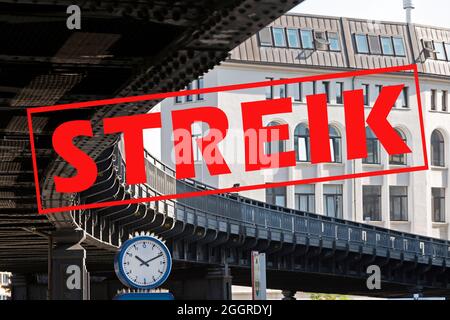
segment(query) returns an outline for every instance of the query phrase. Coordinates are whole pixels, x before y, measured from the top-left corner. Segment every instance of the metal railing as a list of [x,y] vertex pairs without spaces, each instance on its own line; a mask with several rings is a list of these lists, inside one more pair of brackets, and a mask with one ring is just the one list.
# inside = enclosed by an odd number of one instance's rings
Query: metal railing
[[[311,237],[335,240],[376,249],[388,249],[394,252],[413,254],[420,257],[438,259],[450,259],[450,241],[436,239],[387,229],[361,223],[334,218],[272,205],[230,193],[225,193],[198,197],[193,197],[149,202],[148,206],[158,212],[185,222],[205,227],[219,229],[225,232],[228,224],[244,227],[250,227],[288,234],[301,234]],[[175,170],[164,164],[145,151],[147,178],[147,183],[133,186],[125,186],[125,163],[118,147],[115,148],[115,155],[112,159],[121,183],[133,197],[150,197],[167,194],[172,194],[212,189],[213,187],[191,179],[177,180],[175,176]]]

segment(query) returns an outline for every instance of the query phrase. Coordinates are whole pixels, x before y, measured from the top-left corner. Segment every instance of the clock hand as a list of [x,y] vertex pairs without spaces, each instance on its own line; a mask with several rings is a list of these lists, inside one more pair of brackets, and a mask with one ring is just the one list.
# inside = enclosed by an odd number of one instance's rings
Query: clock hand
[[140,261],[142,263],[140,264],[141,266],[143,265],[150,266],[148,264],[148,260],[147,262],[143,260],[139,257],[136,255],[135,254],[136,259]]
[[140,261],[142,262],[141,265],[145,264],[145,265],[149,266],[148,263],[162,256],[163,255],[161,252],[160,254],[144,262],[145,261]]

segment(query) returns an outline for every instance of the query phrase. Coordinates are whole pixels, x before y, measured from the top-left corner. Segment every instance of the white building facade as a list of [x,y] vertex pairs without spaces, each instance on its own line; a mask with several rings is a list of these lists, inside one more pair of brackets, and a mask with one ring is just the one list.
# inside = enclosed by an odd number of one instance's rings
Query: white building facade
[[0,272],[0,300],[9,300],[11,297],[10,289],[11,283],[11,273],[5,272]]
[[[356,70],[389,67],[399,65],[418,64],[421,99],[430,170],[405,173],[246,191],[241,195],[279,205],[348,220],[371,223],[378,226],[450,240],[449,224],[450,218],[450,187],[448,179],[448,165],[450,161],[450,117],[448,106],[450,87],[450,30],[431,27],[388,22],[373,23],[356,19],[289,14],[281,17],[233,50],[226,61],[191,84],[191,88],[210,87],[317,75]],[[167,99],[156,110],[161,111],[163,124],[170,123],[172,110],[206,106],[219,106],[228,115],[230,132],[219,147],[232,172],[227,175],[211,176],[198,150],[194,149],[196,164],[196,179],[217,188],[252,185],[393,169],[424,164],[416,89],[413,75],[409,73],[392,73],[384,75],[352,77],[235,91],[230,91]],[[390,156],[370,130],[366,128],[367,159],[347,160],[343,91],[362,88],[364,95],[365,115],[369,115],[382,87],[401,83],[406,85],[387,119],[414,153]],[[242,134],[241,102],[283,98],[290,97],[292,101],[292,112],[263,116],[264,125],[289,125],[289,139],[265,146],[267,154],[293,150],[296,154],[297,166],[273,170],[246,172],[244,166],[244,140]],[[306,97],[315,93],[326,93],[328,100],[328,109],[331,163],[311,164]],[[174,167],[172,127],[163,125],[159,143],[145,142],[149,151],[160,148],[160,155],[163,162]],[[208,125],[199,123],[193,125],[193,138],[205,135]]]

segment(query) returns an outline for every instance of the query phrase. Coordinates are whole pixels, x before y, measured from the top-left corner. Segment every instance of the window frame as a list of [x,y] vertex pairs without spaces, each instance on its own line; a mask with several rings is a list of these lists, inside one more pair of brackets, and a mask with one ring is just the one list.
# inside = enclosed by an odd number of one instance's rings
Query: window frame
[[345,83],[341,81],[342,82],[336,82],[336,88],[335,86],[336,92],[336,99],[335,103],[341,105],[343,104],[344,100],[343,95],[345,88]]
[[[333,147],[333,153],[331,154],[332,158],[330,163],[342,163],[342,136],[339,130],[335,126],[331,125],[329,125],[329,134],[330,146],[332,143]],[[337,134],[335,135],[331,135],[331,129],[335,130]]]
[[[435,59],[438,61],[448,61],[448,57],[446,52],[445,43],[446,42],[434,41],[433,40],[433,44],[435,52]],[[438,51],[436,46],[437,44],[441,47],[442,51]],[[440,53],[444,56],[441,58],[439,58],[439,53]]]
[[437,90],[435,89],[430,89],[430,110],[433,111],[437,111]]
[[[446,163],[445,158],[446,153],[445,152],[445,139],[443,134],[437,129],[435,129],[432,133],[430,139],[430,150],[431,156],[430,154],[431,165],[435,167],[445,167]],[[437,134],[441,139],[437,140],[439,141],[434,141],[435,134]],[[434,158],[436,153],[438,155],[438,159]],[[439,144],[437,150],[435,143]]]
[[441,111],[446,112],[448,111],[448,90],[442,90],[441,93]]
[[[286,34],[287,44],[289,48],[299,49],[303,46],[301,46],[301,42],[299,32],[299,30],[295,28],[286,28]],[[290,30],[291,31],[296,35],[296,39],[298,46],[292,46],[289,39],[290,39],[289,34]]]
[[364,106],[369,107],[370,105],[370,84],[363,84],[365,83],[361,84],[363,88],[364,102]]
[[[262,29],[258,32],[258,37],[259,45],[263,47],[274,47],[274,41],[272,33],[271,27],[267,27]],[[264,44],[261,40],[261,38],[260,33],[267,28],[270,36],[271,42],[270,44]]]
[[[307,163],[311,162],[310,147],[310,136],[309,129],[306,123],[300,123],[295,127],[294,132],[294,149],[296,156],[296,162],[299,163]],[[304,139],[305,149],[306,151],[305,160],[301,160],[299,153],[299,140],[300,138]],[[304,126],[306,133],[307,134],[299,134],[298,131],[300,131],[300,126]]]
[[[395,56],[395,52],[392,37],[390,36],[380,36],[380,41],[382,52],[383,55],[388,56]],[[383,42],[384,39],[389,41],[390,47],[390,48],[392,51],[392,53],[387,53],[385,52],[385,48]]]
[[[303,192],[296,192],[294,189],[294,201],[295,209],[299,211],[306,212],[315,213],[315,189],[314,185],[309,185],[312,186],[312,191],[310,192],[301,191]],[[306,198],[306,204],[307,208],[306,211],[302,210],[301,205],[301,200],[302,198]]]
[[[341,184],[327,184],[325,185],[324,186],[323,192],[324,210],[324,215],[328,217],[332,217],[340,219],[343,219],[343,185]],[[333,216],[329,214],[328,205],[328,199],[329,199],[331,198],[334,204],[334,209],[335,215]],[[329,191],[325,191],[325,186],[335,186],[338,191],[339,192],[332,193],[327,192]],[[337,211],[336,213],[336,209],[338,209]]]
[[[356,52],[358,54],[370,54],[370,50],[368,40],[367,34],[354,33],[354,37]],[[367,50],[367,52],[361,51],[360,50],[359,45],[358,38],[361,38],[364,37]]]
[[[268,155],[278,154],[284,152],[285,152],[286,146],[285,144],[286,140],[273,140],[275,141],[267,142],[265,144],[265,154]],[[270,121],[267,125],[266,127],[279,126],[284,124],[277,121]],[[274,151],[274,147],[276,144],[278,149],[277,152],[272,152]]]
[[[389,165],[399,165],[403,166],[407,165],[407,154],[396,154],[394,155],[389,155]],[[405,144],[407,144],[407,140],[406,136],[403,132],[403,131],[397,128],[393,128],[402,139]]]
[[[410,189],[406,186],[389,186],[389,192],[390,220],[393,221],[408,221],[408,189]],[[406,194],[394,194],[393,190],[394,188],[406,190]],[[400,201],[400,211],[399,213],[395,212],[395,203],[396,201]]]
[[[265,96],[266,100],[269,100],[274,99],[274,87],[272,86],[266,86],[265,89]],[[265,81],[272,81],[275,79],[272,77],[265,77]],[[268,94],[268,90],[270,90],[270,97],[268,97],[267,92]]]
[[[276,203],[277,197],[278,196],[283,196],[284,198],[284,205],[280,205],[285,208],[287,205],[287,188],[285,187],[267,187],[266,190],[265,198],[265,202],[271,205],[277,206],[281,206]],[[281,190],[284,192],[280,193],[277,192]],[[269,185],[272,183],[266,183]],[[271,201],[268,200],[270,199]]]
[[[329,43],[328,47],[330,52],[341,52],[341,45],[340,41],[339,32],[331,31],[327,31],[327,38]],[[338,49],[332,49],[331,46],[331,39],[337,40],[336,41]],[[329,35],[335,35],[335,37],[331,36]]]
[[[397,36],[392,36],[392,42],[395,56],[400,57],[406,57],[406,48],[405,43],[403,37]],[[404,54],[398,54],[396,48],[395,44],[395,40],[400,40],[401,42],[403,53]]]
[[[368,47],[371,55],[383,55],[382,44],[381,46],[380,36],[371,34],[370,33],[367,37]],[[370,39],[375,39],[376,37],[378,47],[376,51],[374,50],[372,50],[376,48],[372,48],[372,41],[371,43]]]
[[[204,88],[204,79],[203,77],[199,77],[197,80],[197,89],[201,89]],[[202,93],[198,93],[197,96],[197,101],[203,101],[204,99],[204,94]]]
[[327,103],[330,103],[330,81],[322,81],[322,87],[327,98]]
[[[273,46],[275,47],[282,48],[286,48],[287,46],[286,29],[283,27],[273,27],[271,28],[272,30]],[[284,45],[277,45],[276,41],[275,30],[280,30],[283,37],[284,43]]]
[[[376,165],[380,165],[381,163],[381,157],[380,155],[381,151],[379,139],[373,134],[372,130],[368,127],[366,127],[366,143],[368,152],[367,153],[367,157],[362,159],[362,163],[372,165],[370,164]],[[369,160],[370,157],[369,148],[372,152],[372,159]],[[368,133],[371,133],[370,138]]]
[[[301,43],[301,47],[302,49],[311,50],[315,50],[316,46],[315,48],[314,34],[313,29],[299,29]],[[304,39],[303,38],[303,33],[305,32],[309,33],[312,47],[305,47]]]
[[[441,187],[432,187],[431,190],[431,199],[432,199],[431,203],[432,209],[431,207],[432,222],[439,223],[444,223],[446,222],[445,211],[446,194],[446,189]],[[440,213],[436,214],[436,202],[440,203],[439,204],[439,212]],[[439,190],[440,195],[436,195],[434,191],[436,191]]]
[[[370,221],[382,221],[382,186],[378,185],[363,185],[362,187],[363,209],[363,218],[364,222],[367,218],[370,218]],[[376,208],[377,206],[378,212],[376,213],[367,213],[366,211],[369,206],[367,203],[368,200],[376,200],[371,205],[371,206]],[[368,194],[370,195],[365,194],[366,190],[370,188],[379,192],[375,194]],[[369,199],[366,198],[368,197]]]

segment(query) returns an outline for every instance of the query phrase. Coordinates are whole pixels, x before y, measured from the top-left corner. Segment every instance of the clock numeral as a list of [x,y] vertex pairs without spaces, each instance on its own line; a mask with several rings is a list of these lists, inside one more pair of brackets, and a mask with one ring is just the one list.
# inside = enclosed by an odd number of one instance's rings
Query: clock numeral
[[142,246],[144,248],[146,248],[146,243],[144,242]]

